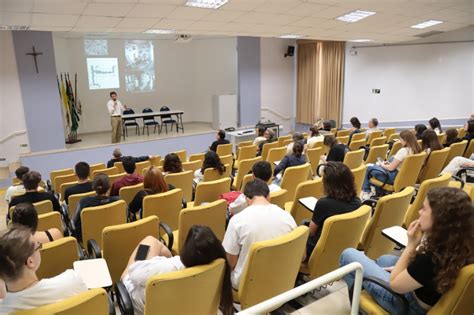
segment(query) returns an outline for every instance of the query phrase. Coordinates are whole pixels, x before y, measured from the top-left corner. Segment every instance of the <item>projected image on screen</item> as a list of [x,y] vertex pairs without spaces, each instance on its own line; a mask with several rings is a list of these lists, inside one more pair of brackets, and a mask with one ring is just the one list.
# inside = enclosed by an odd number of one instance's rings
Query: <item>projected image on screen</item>
[[88,56],[107,56],[108,54],[108,44],[107,40],[101,40],[103,39],[98,40],[86,39],[84,40],[84,44],[85,54]]
[[89,84],[89,89],[93,90],[96,89],[101,89],[120,88],[119,79],[118,65],[117,58],[87,58],[87,64]]
[[126,92],[143,92],[154,91],[155,85],[154,51],[152,42],[147,40],[127,40],[125,43],[125,53],[126,63],[125,74]]

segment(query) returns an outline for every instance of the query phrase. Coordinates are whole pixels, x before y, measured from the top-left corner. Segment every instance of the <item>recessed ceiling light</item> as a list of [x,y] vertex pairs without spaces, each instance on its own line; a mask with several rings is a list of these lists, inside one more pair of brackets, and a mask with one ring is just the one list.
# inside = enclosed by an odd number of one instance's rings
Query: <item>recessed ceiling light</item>
[[411,28],[419,29],[423,29],[429,27],[439,24],[443,23],[443,21],[433,20],[429,20],[424,22],[411,26]]
[[286,39],[298,39],[304,37],[301,35],[288,34],[286,35],[279,36],[279,38]]
[[349,42],[370,42],[374,40],[369,39],[355,39],[353,40],[349,40]]
[[3,30],[20,31],[24,31],[29,30],[30,27],[29,26],[21,25],[0,25],[0,31]]
[[336,18],[336,20],[342,21],[345,22],[356,22],[365,18],[373,15],[377,13],[375,12],[359,10],[357,10],[352,12],[351,12],[344,15]]
[[217,9],[228,2],[228,0],[188,0],[185,4],[186,6],[202,8],[213,9]]
[[146,31],[143,33],[152,34],[174,34],[175,32],[175,30],[169,29],[150,29]]

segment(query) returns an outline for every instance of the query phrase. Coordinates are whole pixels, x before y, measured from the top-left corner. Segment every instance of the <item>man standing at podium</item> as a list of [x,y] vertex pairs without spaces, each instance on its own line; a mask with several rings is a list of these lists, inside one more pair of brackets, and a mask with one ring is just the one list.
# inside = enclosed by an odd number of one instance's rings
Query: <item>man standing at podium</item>
[[112,135],[111,140],[112,143],[119,143],[121,140],[122,118],[123,111],[128,107],[122,104],[117,98],[117,93],[113,90],[110,94],[110,99],[107,104],[108,111],[111,116]]

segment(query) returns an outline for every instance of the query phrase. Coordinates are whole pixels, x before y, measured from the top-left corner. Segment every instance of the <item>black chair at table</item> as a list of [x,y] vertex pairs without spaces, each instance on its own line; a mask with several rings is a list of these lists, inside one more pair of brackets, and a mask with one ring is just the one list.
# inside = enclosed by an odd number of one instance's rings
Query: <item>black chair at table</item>
[[[140,135],[139,130],[139,125],[135,118],[124,118],[123,121],[124,136],[128,136],[128,127],[130,127],[135,126],[137,135]],[[135,114],[134,110],[129,108],[129,109],[124,110],[123,114],[126,115],[131,114]]]
[[[149,137],[149,126],[154,126],[154,133],[156,133],[156,130],[160,125],[155,119],[152,115],[151,117],[143,117],[143,129],[142,134],[144,134],[145,128],[146,126],[147,134]],[[142,113],[151,113],[154,111],[150,108],[147,108],[143,109]],[[158,129],[159,131],[160,133],[160,129]]]
[[[162,115],[161,117],[160,115],[161,121],[161,128],[162,128],[164,124],[166,132],[167,135],[167,125],[170,124],[171,124],[171,132],[173,129],[173,124],[176,124],[177,127],[177,121],[173,119],[172,120],[172,115]],[[170,111],[170,108],[167,106],[163,106],[160,108],[160,112],[163,112]]]

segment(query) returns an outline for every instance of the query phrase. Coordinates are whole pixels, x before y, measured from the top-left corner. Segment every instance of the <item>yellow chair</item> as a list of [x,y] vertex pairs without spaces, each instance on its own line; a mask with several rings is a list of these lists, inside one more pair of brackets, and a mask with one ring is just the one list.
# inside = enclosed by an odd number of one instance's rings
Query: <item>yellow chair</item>
[[37,231],[45,231],[49,229],[56,228],[63,233],[64,229],[64,228],[60,213],[55,211],[54,211],[39,215],[38,216],[38,220]]
[[187,162],[183,162],[182,165],[183,170],[186,171],[192,171],[194,172],[202,167],[202,161],[200,160],[195,160],[193,161]]
[[[446,315],[469,314],[474,314],[474,303],[472,298],[474,295],[474,264],[470,264],[463,267],[460,271],[456,279],[454,286],[449,291],[442,295],[440,299],[427,313],[429,315]],[[376,302],[366,291],[362,291],[360,301],[360,307],[366,314],[388,315],[389,313],[376,303]]]
[[392,142],[400,139],[400,138],[399,134],[395,134],[397,133],[390,135],[387,139],[386,143]]
[[270,163],[272,166],[272,171],[274,168],[274,162],[282,160],[283,158],[286,154],[287,148],[283,146],[284,147],[273,148],[269,150],[266,161]]
[[370,148],[372,146],[379,146],[385,144],[387,140],[387,137],[379,137],[377,138],[373,138],[369,144]]
[[271,204],[277,205],[279,207],[283,209],[284,209],[285,203],[287,198],[286,197],[287,191],[284,189],[280,189],[280,190],[272,192],[270,192],[270,200]]
[[453,158],[459,156],[463,156],[467,146],[467,140],[464,140],[458,143],[454,143],[450,145],[450,151],[448,156],[443,167],[443,168],[446,167]]
[[13,178],[12,179],[12,184],[13,186],[17,186],[21,184],[22,182],[21,180],[15,177]]
[[443,174],[438,177],[426,180],[422,182],[419,188],[415,199],[411,205],[407,209],[403,222],[403,227],[408,227],[411,222],[415,220],[419,217],[418,211],[421,209],[427,193],[433,188],[444,187],[448,186],[451,179],[451,174]]
[[400,192],[382,197],[378,200],[373,216],[369,221],[362,237],[360,249],[362,249],[368,257],[375,260],[380,256],[391,252],[394,247],[394,243],[386,237],[382,235],[382,230],[393,226],[400,226],[402,223],[406,212],[414,192],[415,191],[413,187],[407,187]]
[[262,148],[261,155],[263,159],[263,160],[267,161],[268,154],[270,150],[270,149],[277,148],[278,148],[278,141],[274,141],[276,142],[267,143],[263,144]]
[[431,179],[436,177],[440,174],[442,170],[446,160],[448,157],[450,151],[450,147],[439,150],[432,151],[427,158],[427,160],[424,165],[420,173],[418,182],[421,183],[426,180]]
[[278,139],[278,143],[279,145],[277,146],[281,147],[284,146],[284,142],[287,140],[292,140],[292,135],[287,135],[283,136],[280,136]]
[[441,133],[437,135],[438,139],[438,141],[441,143],[439,144],[444,144],[446,141],[446,135],[445,133]]
[[140,183],[135,185],[129,186],[125,186],[119,189],[119,197],[126,202],[127,205],[131,203],[135,196],[138,192],[144,189],[143,183]]
[[108,176],[114,175],[118,174],[118,170],[116,166],[112,166],[114,167],[108,168],[99,169],[92,171],[91,170],[92,178],[92,179],[96,177],[98,174],[102,173]]
[[38,279],[49,278],[56,276],[69,269],[73,269],[73,263],[80,259],[79,254],[77,240],[73,237],[68,236],[48,243],[43,244],[41,251],[40,249],[41,259],[41,264],[37,271]]
[[61,185],[65,183],[77,182],[77,178],[75,174],[70,174],[66,175],[56,176],[54,180],[54,185],[55,189],[54,191],[58,193],[61,193]]
[[389,138],[391,136],[396,133],[396,128],[385,128],[383,132],[382,136]]
[[357,168],[363,164],[363,159],[365,154],[365,150],[363,149],[359,149],[361,150],[347,152],[344,157],[344,159],[343,163],[351,169]]
[[324,142],[322,141],[316,141],[318,142],[313,142],[309,145],[308,145],[307,149],[320,148],[324,148],[325,146],[324,147]]
[[[349,149],[352,151],[355,151],[360,149],[364,147],[365,147],[366,143],[365,137],[364,139],[358,140],[352,140],[349,145]],[[365,135],[363,134],[354,134],[357,135]]]
[[311,170],[311,166],[308,162],[304,164],[299,166],[289,167],[284,171],[281,182],[280,188],[288,190],[287,201],[293,200],[295,195],[296,189],[299,183],[306,181],[309,177]]
[[233,162],[234,162],[232,154],[228,154],[230,155],[226,155],[220,156],[221,163],[225,165],[228,164],[230,167],[231,169],[233,166]]
[[366,164],[370,163],[374,165],[377,161],[377,157],[378,159],[380,157],[383,161],[386,158],[388,149],[388,144],[382,144],[384,145],[376,146],[371,146],[366,160],[365,161]]
[[255,157],[256,157],[257,150],[257,146],[253,145],[249,145],[251,146],[246,146],[240,147],[239,152],[238,158],[235,162],[234,164],[234,168],[239,169],[241,161],[251,159]]
[[354,140],[355,141],[365,140],[366,138],[366,134],[361,132],[362,133],[353,134],[350,142],[351,144]]
[[206,182],[213,181],[225,178],[230,178],[232,169],[230,165],[228,164],[224,164],[225,169],[224,171],[221,175],[220,173],[217,169],[211,168],[205,169],[203,178],[203,182]]
[[309,259],[308,263],[303,263],[300,270],[303,273],[308,275],[310,279],[314,279],[329,272],[339,268],[339,258],[343,250],[347,248],[355,248],[358,244],[370,215],[371,207],[364,205],[358,209],[349,213],[332,216],[326,219],[323,226],[321,235]]
[[186,160],[186,150],[182,150],[173,152],[174,153],[178,156],[181,162],[187,161]]
[[160,166],[160,162],[162,159],[160,155],[156,155],[152,156],[149,160],[150,164],[156,167]]
[[91,191],[86,193],[70,195],[68,199],[68,216],[70,220],[72,220],[74,216],[77,209],[79,203],[81,199],[85,197],[97,195],[95,191]]
[[107,293],[103,288],[95,288],[81,293],[72,297],[65,299],[55,303],[28,310],[19,311],[14,313],[16,315],[41,315],[45,314],[68,315],[98,314],[109,314],[109,301]]
[[[188,162],[200,161],[202,163],[203,160],[204,162],[205,154],[206,153],[198,153],[194,154],[191,154],[188,159]],[[184,162],[183,160],[182,162]]]
[[[39,215],[48,213],[54,211],[52,203],[50,200],[44,200],[33,204],[38,214]],[[12,216],[12,214],[15,208],[15,206],[13,206],[9,208],[10,219]]]
[[105,163],[95,163],[97,164],[93,164],[89,166],[90,168],[90,173],[91,175],[93,171],[100,169],[102,169],[106,168],[106,167]]
[[367,167],[366,165],[362,164],[362,165],[356,168],[352,169],[351,170],[353,174],[355,183],[356,191],[357,189],[357,195],[360,195],[362,188],[363,183],[365,178]]
[[458,136],[460,139],[464,138],[466,134],[466,129],[465,131],[464,127],[459,127],[461,128],[457,128],[458,132]]
[[114,166],[117,168],[117,172],[120,173],[124,173],[125,171],[123,165],[124,164],[120,161],[116,162],[114,162]]
[[55,182],[55,178],[59,176],[72,175],[74,175],[74,169],[70,168],[66,168],[68,169],[64,169],[52,171],[50,173],[50,181],[52,186],[52,190],[55,191],[56,189]]
[[180,188],[183,192],[184,199],[189,202],[191,199],[192,201],[194,172],[192,171],[185,171],[178,173],[174,173],[168,174],[165,176],[165,180],[168,184],[172,185],[177,188]]
[[251,172],[253,165],[258,162],[262,160],[261,156],[257,157],[256,157],[249,159],[240,161],[240,165],[239,170],[234,178],[233,187],[236,191],[241,189],[242,180],[244,176]]
[[370,183],[382,189],[387,192],[398,192],[402,189],[406,187],[410,186],[414,187],[416,183],[422,167],[426,158],[426,152],[420,152],[422,153],[411,155],[406,157],[402,164],[401,168],[396,177],[393,184],[385,184],[377,179],[372,177],[370,180]]
[[287,139],[283,141],[283,146],[287,147],[289,144],[293,142],[293,139]]
[[349,141],[349,138],[351,137],[347,136],[340,136],[336,137],[337,142],[340,143],[347,145],[348,145]]
[[60,187],[59,191],[60,197],[59,201],[62,202],[64,201],[64,198],[66,189],[67,189],[78,184],[77,180],[74,180],[76,181],[62,183],[59,187]]
[[166,223],[172,230],[176,230],[178,228],[179,214],[182,208],[183,192],[180,188],[175,188],[175,189],[165,192],[144,197],[143,201],[143,205],[142,218],[144,218],[155,215],[162,221]]
[[337,132],[337,128],[331,128],[330,132],[334,134],[338,133]]
[[243,193],[244,193],[246,184],[254,179],[253,174],[248,174],[243,177],[240,191]]
[[300,203],[299,199],[307,197],[314,197],[318,199],[324,196],[323,186],[321,177],[314,180],[308,180],[301,183],[297,185],[295,196],[293,200],[285,203],[284,209],[290,212],[294,219],[297,224],[299,224],[305,219],[311,219],[313,212],[309,210]]
[[402,143],[399,141],[395,141],[397,142],[394,142],[387,157],[387,159],[389,159],[397,153],[402,147]]
[[251,140],[247,141],[244,141],[240,142],[237,144],[236,153],[237,159],[239,159],[239,154],[240,154],[239,152],[241,147],[250,146],[254,145],[253,144],[253,141]]
[[188,202],[188,207],[198,206],[205,202],[211,202],[219,199],[219,196],[225,193],[230,191],[231,179],[228,177],[217,180],[206,182],[202,182],[198,183],[196,187],[195,198],[193,202]]
[[117,174],[108,176],[110,184],[110,186],[111,188],[113,184],[117,181],[121,179],[126,176],[126,173],[119,173]]
[[463,156],[466,158],[470,158],[470,157],[474,152],[474,141],[469,141],[469,143],[465,151]]
[[125,223],[127,222],[126,203],[122,199],[114,202],[99,206],[85,208],[80,212],[82,229],[82,245],[87,244],[89,240],[93,239],[97,241],[100,248],[102,248],[102,232],[105,227]]
[[304,226],[300,226],[286,235],[272,239],[253,243],[249,251],[245,265],[240,280],[238,291],[234,291],[234,302],[239,303],[242,310],[252,306],[289,290],[294,287],[300,264],[303,258],[308,234],[308,227]]
[[323,149],[322,147],[319,147],[315,148],[308,148],[306,151],[306,156],[308,161],[311,165],[311,173],[312,175],[316,175],[316,170],[319,164],[320,160],[320,158],[323,154]]
[[336,134],[336,137],[342,137],[349,136],[350,134],[350,130],[346,129],[344,130],[338,130]]
[[220,156],[231,155],[232,157],[232,144],[230,143],[228,144],[221,144],[217,146],[217,148],[216,153]]
[[[367,137],[367,144],[370,144],[373,139],[378,138],[384,136],[388,138],[389,137],[381,132],[383,131],[374,131],[370,133],[369,134]],[[395,130],[393,127],[393,132],[395,132]],[[384,132],[385,134],[385,131]]]
[[149,160],[145,161],[144,161],[136,163],[135,173],[138,174],[142,174],[144,169],[147,168],[148,168],[152,165],[151,164]]

